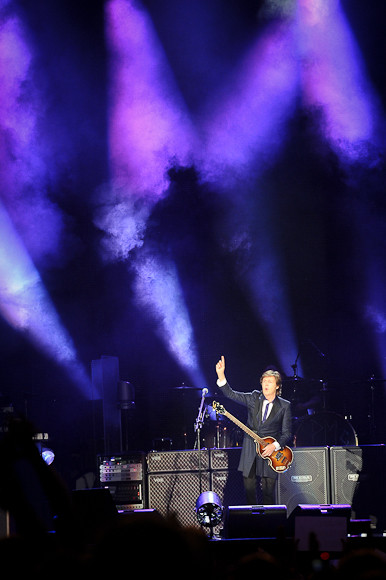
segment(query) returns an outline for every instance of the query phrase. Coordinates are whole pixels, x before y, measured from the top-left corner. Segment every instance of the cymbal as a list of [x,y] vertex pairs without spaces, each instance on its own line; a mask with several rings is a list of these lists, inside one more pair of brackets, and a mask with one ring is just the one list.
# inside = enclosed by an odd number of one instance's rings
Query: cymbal
[[188,390],[194,390],[199,391],[203,389],[197,387],[193,387],[182,384],[181,386],[173,387],[173,390],[183,390],[181,391]]
[[308,383],[316,383],[323,382],[323,380],[321,379],[309,379],[301,377],[287,377],[283,379],[282,378],[282,383],[291,383],[295,382]]
[[381,379],[369,378],[371,379],[366,379],[353,381],[353,384],[372,383],[377,383],[386,382],[386,379]]

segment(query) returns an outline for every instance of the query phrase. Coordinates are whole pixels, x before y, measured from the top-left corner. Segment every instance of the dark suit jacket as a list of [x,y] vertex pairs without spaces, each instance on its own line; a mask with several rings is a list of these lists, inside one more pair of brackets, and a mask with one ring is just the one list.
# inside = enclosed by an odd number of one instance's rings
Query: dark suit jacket
[[[290,402],[280,397],[274,399],[272,408],[269,416],[266,421],[262,424],[262,406],[264,398],[261,392],[256,390],[247,393],[234,391],[227,382],[226,385],[220,388],[221,393],[230,399],[247,407],[247,422],[240,420],[261,437],[269,436],[275,438],[282,447],[289,444],[292,439],[292,423],[291,406]],[[257,455],[255,442],[249,435],[245,433],[241,455],[238,469],[247,477],[256,457],[256,471],[257,475],[275,478],[277,475],[274,470],[270,467],[268,461]]]

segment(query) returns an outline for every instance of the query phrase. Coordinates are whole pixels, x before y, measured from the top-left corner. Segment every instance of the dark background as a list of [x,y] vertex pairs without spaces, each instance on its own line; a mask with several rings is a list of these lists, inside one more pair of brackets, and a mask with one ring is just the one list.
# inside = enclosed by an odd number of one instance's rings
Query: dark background
[[[188,447],[194,444],[193,426],[200,400],[200,389],[175,389],[184,383],[191,387],[189,379],[156,332],[152,318],[132,300],[133,274],[124,261],[106,264],[101,257],[100,245],[103,234],[91,219],[95,208],[95,190],[108,179],[107,122],[108,77],[104,27],[103,1],[60,0],[52,1],[19,2],[20,11],[37,49],[38,72],[50,97],[44,120],[53,129],[50,156],[53,165],[65,154],[66,160],[58,170],[49,194],[67,219],[66,251],[36,263],[47,290],[75,344],[80,359],[91,374],[91,362],[105,355],[119,358],[120,378],[135,386],[135,406],[130,412],[131,448],[146,451],[152,449],[156,438],[171,437],[175,449],[185,445],[183,434],[187,431]],[[290,120],[289,136],[275,165],[260,176],[255,188],[266,190],[274,217],[271,223],[285,276],[297,346],[298,359],[304,380],[296,394],[303,400],[319,392],[322,380],[328,387],[326,409],[343,417],[348,415],[361,443],[384,443],[383,414],[386,364],[381,345],[384,330],[376,331],[364,314],[367,287],[372,286],[384,305],[386,209],[384,159],[374,166],[352,168],[349,178],[344,174],[334,152],[319,138],[309,113],[300,107]],[[265,328],[246,296],[238,276],[238,254],[225,251],[219,231],[224,210],[222,198],[212,185],[201,182],[194,167],[178,168],[172,178],[168,197],[153,210],[147,233],[148,242],[172,252],[180,277],[196,338],[200,364],[211,397],[217,397],[214,365],[222,354],[226,355],[228,381],[241,391],[257,387],[262,368],[275,364],[288,379],[294,370],[281,367]],[[57,464],[70,484],[95,461],[94,452],[103,452],[100,436],[100,411],[93,402],[85,400],[60,366],[46,356],[24,336],[2,319],[0,326],[1,367],[0,376],[4,407],[11,403],[48,434],[57,456]],[[145,1],[186,103],[194,119],[206,94],[213,90],[225,70],[212,71],[211,84],[197,82],[203,62],[194,64],[194,51],[183,59],[184,30],[190,27],[173,0]],[[367,74],[385,107],[385,4],[383,0],[349,0],[341,2],[365,61]],[[216,40],[224,62],[232,68],[257,27],[265,25],[256,18],[263,2],[226,1],[227,9],[220,11]],[[284,383],[283,397],[293,397],[293,382]],[[323,409],[323,399],[313,404],[317,413]],[[197,28],[195,38],[199,38],[199,23],[190,23]],[[371,383],[368,379],[373,375],[381,382]],[[242,419],[243,413],[228,405]]]

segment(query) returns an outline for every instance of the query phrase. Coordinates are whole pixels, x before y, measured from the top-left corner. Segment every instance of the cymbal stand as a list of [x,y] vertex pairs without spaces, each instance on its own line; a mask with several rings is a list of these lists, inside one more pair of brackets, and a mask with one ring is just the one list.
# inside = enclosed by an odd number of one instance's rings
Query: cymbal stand
[[325,382],[322,383],[322,388],[320,391],[322,394],[322,407],[324,411],[327,409],[327,390],[328,392],[327,383]]
[[299,350],[295,360],[294,364],[290,365],[293,370],[293,375],[291,378],[294,382],[292,385],[292,399],[293,403],[296,399],[297,395],[297,388],[296,384],[299,378],[297,373],[298,369],[298,367],[297,363],[300,356],[300,350]]
[[300,356],[300,349],[295,360],[294,364],[291,365],[292,370],[293,368],[293,373],[294,373],[292,378],[296,379],[298,378],[297,371],[298,367],[297,363]]
[[370,380],[370,389],[371,393],[370,400],[368,415],[369,423],[369,431],[372,443],[375,443],[376,435],[375,407],[375,390],[376,388],[374,375],[371,375]]

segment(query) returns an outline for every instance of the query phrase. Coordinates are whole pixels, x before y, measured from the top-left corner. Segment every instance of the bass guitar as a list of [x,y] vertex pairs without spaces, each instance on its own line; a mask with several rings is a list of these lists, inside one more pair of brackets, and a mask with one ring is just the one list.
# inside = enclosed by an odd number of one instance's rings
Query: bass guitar
[[253,438],[256,446],[256,452],[264,459],[268,460],[269,465],[275,472],[280,473],[287,471],[293,461],[293,451],[287,446],[278,450],[273,452],[271,456],[265,457],[262,456],[262,452],[266,446],[277,441],[272,437],[261,437],[258,435],[230,413],[225,410],[224,406],[214,401],[212,406],[216,413],[226,416],[246,433]]

